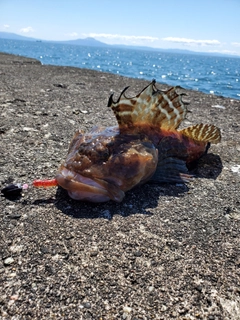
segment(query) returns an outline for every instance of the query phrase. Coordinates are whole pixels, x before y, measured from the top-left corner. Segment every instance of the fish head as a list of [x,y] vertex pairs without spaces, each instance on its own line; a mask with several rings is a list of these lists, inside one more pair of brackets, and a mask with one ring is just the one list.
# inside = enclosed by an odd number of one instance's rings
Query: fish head
[[153,144],[144,136],[139,135],[119,134],[119,127],[110,127],[105,129],[101,128],[95,128],[87,134],[79,132],[76,133],[71,143],[66,160],[60,167],[56,177],[58,184],[68,191],[70,197],[77,200],[84,200],[94,202],[104,202],[110,200],[121,202],[126,192],[135,186],[149,180],[156,170],[158,159],[158,151]]

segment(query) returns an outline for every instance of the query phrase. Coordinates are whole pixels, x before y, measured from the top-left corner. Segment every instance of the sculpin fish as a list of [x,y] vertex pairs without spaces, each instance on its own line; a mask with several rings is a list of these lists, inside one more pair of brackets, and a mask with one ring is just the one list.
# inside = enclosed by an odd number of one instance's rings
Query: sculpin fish
[[128,98],[125,94],[128,87],[124,89],[116,101],[110,96],[108,105],[113,111],[119,125],[106,128],[95,127],[89,132],[77,131],[70,144],[66,160],[60,167],[56,176],[57,184],[67,190],[70,197],[74,199],[95,202],[104,202],[110,200],[120,202],[124,199],[125,192],[140,184],[150,181],[159,183],[166,182],[174,183],[185,182],[192,178],[188,170],[189,165],[200,158],[208,149],[211,143],[218,143],[221,139],[220,131],[216,126],[209,124],[198,124],[179,130],[178,127],[185,118],[188,111],[186,105],[182,100],[182,94],[178,94],[174,87],[162,92],[156,86],[155,79],[141,91],[136,97]]

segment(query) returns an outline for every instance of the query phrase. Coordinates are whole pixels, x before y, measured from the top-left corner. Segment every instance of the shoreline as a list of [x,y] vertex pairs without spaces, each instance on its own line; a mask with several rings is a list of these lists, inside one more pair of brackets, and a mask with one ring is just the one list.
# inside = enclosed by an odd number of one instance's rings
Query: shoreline
[[[178,89],[188,95],[183,99],[191,102],[187,108],[191,111],[184,122],[184,127],[196,123],[212,123],[220,128],[222,133],[222,143],[211,146],[208,155],[202,158],[199,164],[196,178],[187,185],[144,185],[128,192],[122,203],[112,203],[95,204],[73,201],[62,188],[40,189],[29,188],[20,199],[13,201],[0,197],[0,274],[2,290],[0,297],[0,316],[4,319],[22,318],[27,319],[49,319],[54,315],[55,319],[162,319],[238,319],[240,312],[239,286],[240,280],[240,241],[240,206],[239,201],[240,179],[240,101],[191,90]],[[66,155],[69,142],[77,129],[90,130],[94,125],[109,126],[117,124],[115,118],[107,106],[109,95],[114,92],[114,99],[128,85],[127,97],[135,95],[150,82],[92,70],[39,64],[37,60],[0,53],[0,146],[1,154],[0,189],[12,182],[29,183],[38,178],[52,178]],[[169,86],[157,83],[157,88],[162,89]]]
[[[82,67],[63,65],[58,65],[48,64],[42,63],[42,61],[35,58],[23,56],[21,55],[14,55],[12,56],[24,58],[34,61],[32,60],[39,61],[42,65],[51,66],[63,67],[67,67],[71,68],[72,67],[81,69],[92,70],[99,72],[107,73],[118,76],[118,75],[129,78],[129,76],[122,75],[120,74],[112,73],[108,71],[103,71],[95,69],[81,68]],[[203,91],[199,91],[194,89],[195,88],[190,89],[184,88],[187,90],[191,90],[200,92],[206,94],[216,95],[217,96],[231,99],[238,100],[240,101],[240,97],[234,97],[222,95],[221,94],[217,95],[215,93],[205,92],[204,93],[205,88],[203,86]],[[152,78],[148,80],[149,79],[131,78],[136,80],[151,81],[152,79]],[[166,83],[161,83],[165,85],[166,86],[170,86],[168,87],[175,86]],[[0,54],[5,54],[4,52],[0,52]],[[11,55],[12,54],[6,53],[7,54]],[[158,80],[157,78],[156,80]],[[181,81],[180,82],[181,84]]]

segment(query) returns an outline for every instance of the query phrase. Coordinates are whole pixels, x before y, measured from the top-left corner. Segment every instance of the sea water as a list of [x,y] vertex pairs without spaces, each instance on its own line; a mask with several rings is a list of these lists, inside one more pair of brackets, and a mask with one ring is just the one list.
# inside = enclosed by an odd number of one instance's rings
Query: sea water
[[109,46],[103,47],[90,47],[56,43],[0,39],[0,51],[35,58],[41,61],[42,64],[47,64],[65,66],[71,66],[92,69],[130,77],[150,80],[155,79],[159,82],[174,86],[177,85],[187,89],[191,89],[222,96],[240,99],[240,57],[216,56],[212,56],[200,54],[187,54],[156,51],[119,48]]

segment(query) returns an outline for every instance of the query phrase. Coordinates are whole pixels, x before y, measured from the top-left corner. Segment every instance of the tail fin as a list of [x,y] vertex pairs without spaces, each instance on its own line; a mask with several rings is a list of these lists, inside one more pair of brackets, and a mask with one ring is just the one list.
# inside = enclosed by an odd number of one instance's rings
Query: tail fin
[[173,87],[165,91],[158,90],[155,85],[156,81],[154,79],[150,84],[141,91],[136,97],[130,98],[125,97],[125,93],[128,87],[124,89],[116,102],[113,101],[113,95],[109,97],[108,107],[111,107],[117,119],[120,128],[129,128],[144,125],[152,125],[167,130],[172,130],[177,129],[180,124],[185,118],[187,111],[186,105],[181,98],[183,94],[179,95],[176,91],[176,88]]
[[208,142],[215,144],[219,143],[221,140],[221,133],[219,128],[213,125],[209,124],[204,124],[200,123],[202,124],[197,124],[190,127],[184,128],[186,129],[179,130],[179,132],[188,137],[197,141]]

